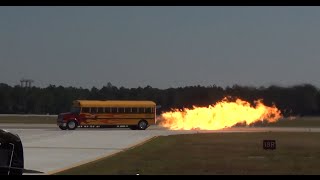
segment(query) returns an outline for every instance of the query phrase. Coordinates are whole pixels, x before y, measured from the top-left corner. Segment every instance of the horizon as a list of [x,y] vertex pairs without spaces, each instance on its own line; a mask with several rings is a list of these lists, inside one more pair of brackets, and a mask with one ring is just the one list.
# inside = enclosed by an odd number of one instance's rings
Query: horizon
[[[189,85],[177,87],[173,87],[161,88],[153,87],[150,85],[133,87],[117,86],[111,83],[109,84],[113,86],[111,87],[115,87],[118,89],[122,88],[131,89],[145,88],[150,87],[155,89],[164,90],[173,88],[174,89],[192,87],[198,87],[198,86],[206,88],[215,87],[221,88],[224,90],[228,88],[232,88],[236,86],[242,87],[245,88],[268,88],[272,87],[289,88],[300,86],[310,85],[320,90],[320,87],[317,87],[316,85],[308,83],[304,83],[291,85],[283,86],[284,85],[273,84],[266,86],[255,86],[243,85],[235,84],[230,86],[226,86],[224,87],[213,84],[211,85],[199,85],[201,84],[195,85]],[[50,84],[47,86],[43,87],[31,85],[31,89],[32,87],[44,89],[50,87],[50,86],[68,88],[86,89],[90,90],[93,88],[101,89],[104,87],[108,87],[108,85],[105,85],[99,88],[94,86],[87,88],[82,87],[70,86],[58,85]],[[21,87],[21,85],[19,84],[14,85],[10,85],[6,83],[0,82],[0,84],[5,84],[13,88],[17,86]]]

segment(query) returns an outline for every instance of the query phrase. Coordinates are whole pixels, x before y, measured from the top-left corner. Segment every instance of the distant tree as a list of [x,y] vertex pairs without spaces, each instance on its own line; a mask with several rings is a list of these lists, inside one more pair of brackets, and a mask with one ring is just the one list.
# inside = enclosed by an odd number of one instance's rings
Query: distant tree
[[100,89],[94,87],[88,89],[50,85],[45,88],[34,87],[28,88],[17,86],[12,87],[4,83],[0,83],[0,113],[29,113],[44,114],[48,113],[53,114],[69,111],[73,100],[80,99],[90,99],[113,100],[117,99],[128,100],[150,100],[154,101],[161,106],[160,112],[169,110],[172,108],[190,108],[193,106],[206,106],[214,104],[222,99],[223,97],[230,96],[234,98],[240,98],[251,103],[258,99],[262,99],[265,104],[270,106],[274,104],[278,107],[285,116],[296,115],[320,115],[320,90],[311,84],[304,84],[287,87],[274,86],[264,87],[255,87],[235,85],[224,88],[214,85],[206,87],[202,86],[190,86],[174,88],[162,89],[153,88],[149,85],[145,87],[130,88],[122,87],[118,88],[110,83]]

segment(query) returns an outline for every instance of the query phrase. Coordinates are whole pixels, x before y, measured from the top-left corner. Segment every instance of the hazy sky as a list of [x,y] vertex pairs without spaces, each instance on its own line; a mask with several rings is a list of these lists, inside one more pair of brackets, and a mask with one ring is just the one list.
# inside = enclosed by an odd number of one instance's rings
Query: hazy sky
[[304,83],[310,83],[320,88],[320,7],[195,7],[70,7],[8,7],[2,6],[0,10],[0,82],[15,85],[19,84],[21,78],[29,78],[34,80],[34,86],[46,87],[50,84],[88,88],[94,86],[100,88],[109,82],[118,87],[123,86],[129,88],[150,86],[163,89],[171,87],[198,85],[208,86],[213,84],[224,87],[236,84],[254,86],[268,86],[272,84],[286,86]]

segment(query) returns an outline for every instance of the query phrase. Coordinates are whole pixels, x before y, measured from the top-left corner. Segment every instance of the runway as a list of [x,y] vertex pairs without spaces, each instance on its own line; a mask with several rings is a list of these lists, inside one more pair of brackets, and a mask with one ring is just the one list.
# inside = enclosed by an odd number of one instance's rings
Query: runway
[[152,126],[143,131],[137,130],[132,130],[125,128],[108,128],[104,129],[100,128],[80,128],[73,131],[62,131],[54,124],[0,124],[0,129],[6,129],[11,132],[18,134],[21,138],[24,147],[25,169],[28,169],[43,172],[43,174],[51,174],[67,168],[82,164],[103,157],[119,152],[157,136],[164,136],[176,134],[216,133],[251,132],[320,132],[320,128],[232,128],[221,130],[192,130],[188,131],[180,130],[170,130],[157,126]]

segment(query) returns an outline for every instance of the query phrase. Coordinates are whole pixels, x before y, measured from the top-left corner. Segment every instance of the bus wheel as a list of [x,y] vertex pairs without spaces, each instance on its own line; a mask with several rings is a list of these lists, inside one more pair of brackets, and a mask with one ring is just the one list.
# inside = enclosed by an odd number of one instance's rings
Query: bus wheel
[[142,121],[139,121],[138,126],[139,131],[140,130],[144,130],[148,127],[148,123],[144,120],[140,120]]
[[68,128],[61,125],[58,127],[62,130],[66,130]]
[[67,124],[67,128],[70,130],[75,130],[77,127],[77,122],[73,120],[69,121]]

